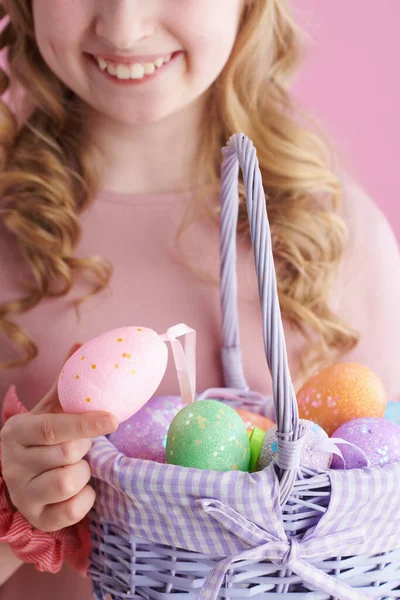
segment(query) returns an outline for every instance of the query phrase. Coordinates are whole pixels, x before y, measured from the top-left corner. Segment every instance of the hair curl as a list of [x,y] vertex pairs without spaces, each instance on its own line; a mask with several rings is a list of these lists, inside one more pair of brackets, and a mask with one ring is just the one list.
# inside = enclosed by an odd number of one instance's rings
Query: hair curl
[[[209,90],[207,113],[196,169],[213,186],[219,183],[222,147],[233,132],[242,131],[252,139],[256,147],[265,190],[276,264],[278,289],[283,318],[309,340],[309,350],[301,359],[299,383],[315,368],[331,362],[357,345],[358,334],[330,309],[328,304],[346,242],[346,226],[337,213],[341,196],[341,185],[330,164],[335,152],[316,123],[295,102],[289,91],[291,80],[303,57],[305,34],[293,20],[287,0],[253,0],[244,6],[235,46],[224,70]],[[13,317],[34,308],[43,298],[63,296],[68,293],[80,273],[93,279],[93,294],[108,286],[113,269],[107,260],[98,258],[78,259],[73,254],[80,235],[79,215],[96,195],[98,179],[93,152],[83,134],[84,104],[48,68],[40,54],[35,40],[32,14],[29,0],[3,0],[0,16],[9,16],[10,20],[0,34],[0,49],[7,48],[12,80],[18,83],[30,97],[33,109],[19,128],[15,115],[4,101],[0,101],[0,145],[3,152],[0,169],[0,196],[4,205],[4,224],[15,238],[21,253],[29,265],[32,280],[25,284],[25,296],[0,307],[0,328],[21,351],[21,357],[2,367],[27,364],[39,351],[33,340],[13,321]],[[239,234],[248,235],[249,231],[243,188],[240,189]],[[0,70],[0,95],[10,88],[10,79]],[[301,124],[301,117],[316,126],[317,132]],[[181,233],[191,219],[188,213],[182,224]],[[211,216],[218,220],[218,212]]]

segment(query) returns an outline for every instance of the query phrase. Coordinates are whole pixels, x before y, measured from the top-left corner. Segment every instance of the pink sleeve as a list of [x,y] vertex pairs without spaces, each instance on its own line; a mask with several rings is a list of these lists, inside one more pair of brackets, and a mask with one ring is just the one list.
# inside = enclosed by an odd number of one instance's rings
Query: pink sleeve
[[[42,532],[32,527],[22,514],[11,509],[7,499],[5,483],[1,476],[1,463],[0,466],[0,543],[8,543],[17,557],[24,562],[34,564],[37,570],[56,573],[60,570],[64,561],[84,576],[86,574],[91,550],[90,533],[87,519],[76,525],[56,532],[48,533]],[[5,398],[2,411],[2,417],[3,423],[12,416],[27,412],[18,399],[15,388],[13,385],[8,391]]]
[[346,356],[343,360],[363,363],[375,371],[381,378],[385,386],[389,401],[400,400],[400,382],[399,371],[400,349],[400,259],[398,243],[390,226],[382,212],[370,197],[353,181],[346,179],[344,184],[343,213],[349,232],[349,239],[338,283],[336,307],[341,316],[361,334],[358,346]]
[[1,420],[3,424],[12,416],[26,412],[27,412],[25,408],[19,400],[17,394],[15,386],[11,386],[8,390],[3,402],[1,417]]

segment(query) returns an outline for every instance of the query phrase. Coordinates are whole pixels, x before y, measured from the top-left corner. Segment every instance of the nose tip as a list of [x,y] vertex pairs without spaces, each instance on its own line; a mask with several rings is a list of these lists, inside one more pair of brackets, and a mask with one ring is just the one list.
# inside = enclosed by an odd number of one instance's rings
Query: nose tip
[[95,28],[96,34],[105,43],[110,47],[121,50],[128,50],[133,48],[137,42],[145,39],[151,36],[154,32],[154,26],[149,22],[142,19],[137,15],[132,15],[124,14],[120,11],[117,11],[113,14],[108,14],[102,15],[97,19]]

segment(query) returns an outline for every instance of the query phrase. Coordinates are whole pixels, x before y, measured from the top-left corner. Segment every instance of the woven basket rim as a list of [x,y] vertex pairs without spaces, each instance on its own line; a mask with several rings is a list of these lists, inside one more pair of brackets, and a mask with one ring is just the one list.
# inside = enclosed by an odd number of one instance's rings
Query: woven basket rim
[[[139,464],[150,463],[156,462],[148,459],[142,459],[128,456],[122,452],[118,450],[106,436],[99,436],[94,439],[92,449],[96,449],[96,442],[101,441],[108,449],[107,458],[109,459],[114,455],[116,459],[119,457],[123,457],[123,459],[129,461],[131,465],[135,463]],[[208,469],[200,469],[193,467],[189,467],[167,464],[169,463],[157,463],[158,467],[162,470],[175,469],[181,469],[197,471],[212,472],[217,473],[221,476],[228,471],[215,471]],[[323,473],[329,476],[329,472],[337,472],[345,469],[333,469],[329,468],[325,469],[316,469],[302,465],[299,468],[303,467],[317,476]],[[375,471],[383,469],[386,465],[375,465],[368,467],[361,467],[353,470],[362,470]],[[251,477],[256,475],[264,470],[272,468],[274,463],[270,463],[265,469],[251,473],[249,472],[242,471],[243,474]]]

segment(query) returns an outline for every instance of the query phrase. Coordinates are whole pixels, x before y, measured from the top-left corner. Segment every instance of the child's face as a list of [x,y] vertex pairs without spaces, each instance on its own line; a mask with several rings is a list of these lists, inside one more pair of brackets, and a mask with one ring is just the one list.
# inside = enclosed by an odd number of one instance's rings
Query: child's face
[[154,122],[179,111],[201,97],[219,75],[228,59],[235,41],[243,0],[32,0],[37,42],[44,60],[56,75],[91,107],[110,118],[128,124]]

